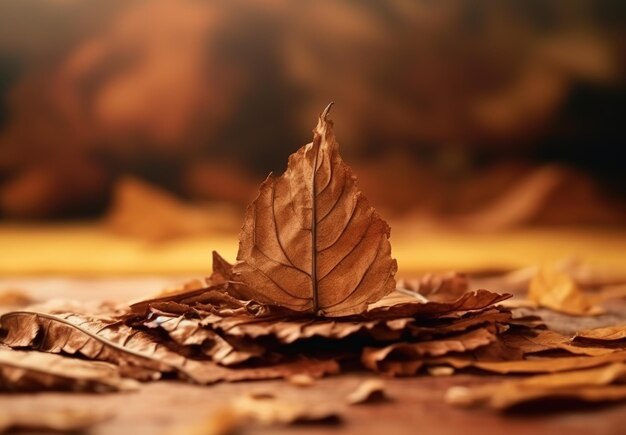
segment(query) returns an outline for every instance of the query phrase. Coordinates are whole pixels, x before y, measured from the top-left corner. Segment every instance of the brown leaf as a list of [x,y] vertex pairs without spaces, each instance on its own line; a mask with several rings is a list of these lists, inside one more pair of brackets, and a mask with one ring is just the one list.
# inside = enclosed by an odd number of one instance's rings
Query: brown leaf
[[469,281],[465,275],[454,272],[444,274],[427,274],[417,279],[402,279],[398,281],[397,288],[401,289],[403,288],[422,295],[429,301],[440,302],[451,302],[457,299],[469,290]]
[[51,410],[33,409],[29,410],[19,409],[3,409],[0,409],[0,433],[13,430],[20,431],[46,431],[69,432],[79,432],[84,431],[108,419],[110,416],[101,412],[71,409]]
[[226,366],[230,365],[239,364],[262,355],[264,350],[261,346],[251,343],[246,346],[237,346],[224,338],[211,329],[206,328],[201,320],[197,319],[191,319],[184,316],[173,317],[160,315],[147,322],[142,323],[149,328],[157,328],[165,332],[172,341],[181,347],[192,347],[198,349],[198,353],[210,357],[211,360]]
[[424,341],[412,343],[406,342],[395,343],[383,348],[365,348],[362,354],[361,361],[364,366],[372,370],[392,375],[414,375],[427,357],[438,357],[451,352],[464,352],[488,345],[496,340],[495,334],[487,328],[480,328],[475,330],[454,336],[428,341]]
[[131,316],[145,316],[151,307],[160,311],[173,314],[183,314],[196,311],[205,311],[209,313],[225,316],[247,314],[257,316],[263,315],[267,312],[265,307],[253,301],[245,301],[237,299],[226,292],[227,284],[224,283],[212,284],[207,287],[196,289],[187,290],[179,293],[151,298],[135,302],[130,305],[131,311]]
[[[135,178],[126,177],[119,180],[114,188],[112,206],[104,222],[107,229],[125,236],[135,237],[154,242],[160,242],[171,239],[207,234],[223,231],[231,231],[237,229],[233,224],[235,217],[233,210],[222,207],[210,207],[185,203],[167,191]],[[150,213],[150,218],[146,220],[146,213]]]
[[555,373],[565,371],[595,367],[615,362],[621,362],[626,361],[626,351],[620,351],[609,354],[596,356],[584,356],[541,358],[523,360],[505,361],[482,361],[460,357],[445,357],[433,359],[428,361],[429,364],[447,364],[457,369],[472,367],[478,368],[482,370],[501,374],[520,373]]
[[586,296],[571,277],[565,273],[559,271],[555,268],[541,267],[530,282],[528,296],[531,301],[542,307],[548,308],[568,314],[575,315],[583,315],[598,314],[602,312],[600,308],[593,305],[592,301]]
[[354,391],[348,395],[347,399],[348,403],[353,405],[386,401],[388,399],[385,393],[385,387],[383,382],[377,379],[373,380],[371,379],[360,383]]
[[160,358],[160,353],[170,354],[165,347],[157,343],[147,334],[119,323],[90,318],[71,313],[61,314],[48,314],[24,311],[9,312],[0,318],[0,324],[4,333],[2,343],[15,348],[35,348],[44,352],[73,354],[77,354],[86,358],[109,362],[120,366],[125,374],[140,379],[157,379],[162,372],[177,372],[176,367]]
[[339,372],[339,366],[335,361],[329,360],[320,361],[301,358],[274,365],[233,369],[220,366],[213,362],[193,360],[174,352],[145,332],[131,328],[118,322],[112,323],[97,319],[91,319],[72,314],[52,315],[29,312],[12,312],[0,317],[0,324],[6,335],[2,338],[2,342],[13,347],[30,347],[49,352],[58,353],[79,354],[87,358],[110,362],[119,365],[123,373],[141,379],[156,379],[163,373],[175,373],[184,378],[200,384],[206,384],[223,381],[236,381],[258,379],[270,379],[286,377],[299,373],[306,373],[318,377]]
[[581,346],[577,346],[572,344],[569,337],[549,330],[542,330],[529,333],[506,333],[501,338],[508,347],[519,350],[524,354],[530,354],[554,350],[560,350],[568,352],[572,354],[594,356],[603,355],[615,352],[617,349],[603,347]]
[[311,376],[307,374],[297,374],[287,378],[288,382],[299,387],[309,387],[313,385],[315,381],[315,379]]
[[23,291],[16,289],[8,289],[0,291],[0,306],[18,307],[30,305],[34,302],[33,298]]
[[117,366],[102,362],[88,361],[60,356],[50,353],[19,351],[0,349],[0,389],[12,391],[26,391],[59,390],[101,392],[134,390],[139,386],[135,381],[121,377]]
[[471,312],[466,314],[462,317],[451,319],[443,319],[445,322],[440,321],[431,326],[426,326],[410,323],[405,326],[413,337],[424,338],[428,338],[434,336],[438,336],[461,332],[473,328],[480,326],[486,326],[498,323],[506,324],[510,321],[511,313],[507,311],[502,311],[498,309],[486,309],[485,311],[477,312]]
[[218,320],[212,323],[212,327],[230,336],[257,339],[263,337],[273,337],[281,343],[290,344],[300,340],[316,337],[321,337],[335,339],[344,339],[360,333],[373,336],[382,335],[386,337],[395,336],[399,338],[400,334],[409,323],[414,321],[410,318],[364,320],[360,319],[342,319],[304,318],[300,319],[275,317],[258,319],[247,317],[230,317]]
[[494,409],[506,409],[513,406],[542,399],[550,399],[552,404],[556,399],[574,399],[591,402],[621,400],[626,399],[626,386],[606,386],[626,379],[626,365],[622,363],[617,363],[602,367],[582,370],[576,370],[563,373],[535,376],[520,380],[508,381],[474,387],[453,387],[446,392],[446,401],[455,405],[464,406],[476,406],[480,405]]
[[333,317],[357,314],[365,311],[367,305],[378,300],[395,288],[396,261],[392,259],[388,224],[380,218],[356,185],[356,179],[351,170],[340,157],[331,122],[327,117],[330,104],[319,118],[312,143],[306,145],[290,157],[287,171],[280,177],[270,177],[261,185],[258,197],[248,208],[240,237],[239,251],[234,269],[234,278],[246,284],[236,291],[238,296],[268,304],[283,306],[293,311]]
[[611,345],[620,343],[624,343],[626,346],[626,324],[616,325],[577,332],[572,340],[577,343],[604,345]]
[[368,307],[367,316],[372,318],[381,317],[403,317],[424,316],[435,317],[457,312],[481,310],[511,297],[509,294],[500,294],[481,289],[481,290],[466,292],[457,299],[451,302],[423,302],[417,299],[410,302],[397,303],[397,300],[394,300],[393,293]]

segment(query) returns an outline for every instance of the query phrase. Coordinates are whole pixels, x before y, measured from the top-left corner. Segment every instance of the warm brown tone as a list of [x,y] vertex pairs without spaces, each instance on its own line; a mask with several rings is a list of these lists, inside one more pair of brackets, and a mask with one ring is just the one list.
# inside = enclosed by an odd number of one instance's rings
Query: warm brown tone
[[317,315],[334,316],[357,314],[365,310],[368,304],[391,292],[395,287],[396,261],[392,259],[389,238],[390,228],[377,214],[357,187],[356,179],[351,170],[340,158],[331,120],[327,120],[330,104],[321,115],[314,131],[313,141],[291,156],[286,172],[278,178],[270,176],[261,186],[259,196],[248,208],[240,237],[240,243],[234,275],[248,286],[239,293],[244,298],[282,306],[298,312],[310,312]]

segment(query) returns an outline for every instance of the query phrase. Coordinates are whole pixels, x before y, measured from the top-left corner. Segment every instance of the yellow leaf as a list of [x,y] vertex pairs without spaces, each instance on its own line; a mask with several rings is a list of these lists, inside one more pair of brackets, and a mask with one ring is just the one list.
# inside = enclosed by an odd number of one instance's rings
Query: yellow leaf
[[530,300],[540,306],[568,314],[575,315],[591,315],[598,314],[602,312],[601,308],[594,306],[590,299],[586,296],[570,276],[551,267],[544,266],[539,268],[536,274],[530,282],[528,296]]

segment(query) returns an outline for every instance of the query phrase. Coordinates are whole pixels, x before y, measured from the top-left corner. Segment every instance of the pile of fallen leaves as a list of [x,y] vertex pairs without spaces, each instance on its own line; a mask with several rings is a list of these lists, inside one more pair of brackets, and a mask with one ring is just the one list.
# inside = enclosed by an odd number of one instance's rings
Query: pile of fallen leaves
[[[547,329],[540,318],[528,312],[497,305],[511,296],[486,290],[471,290],[467,277],[457,274],[429,275],[413,280],[395,280],[397,266],[391,255],[390,230],[357,188],[355,176],[341,158],[326,110],[321,116],[312,141],[290,157],[287,171],[280,177],[269,177],[261,186],[258,198],[249,206],[241,232],[237,263],[230,264],[214,252],[212,276],[201,282],[195,281],[162,295],[123,306],[73,307],[45,306],[6,313],[0,319],[0,386],[9,390],[121,391],[137,388],[139,382],[175,377],[199,384],[232,381],[285,378],[297,384],[310,383],[317,377],[348,371],[369,370],[389,376],[446,375],[469,370],[503,374],[541,375],[472,388],[456,387],[447,392],[447,401],[462,405],[482,404],[499,409],[546,397],[566,397],[592,401],[626,399],[626,386],[619,385],[626,377],[626,327],[620,326],[580,332],[574,337]],[[593,311],[567,279],[540,272],[530,286],[539,303]],[[556,292],[543,292],[544,287],[556,288]]]

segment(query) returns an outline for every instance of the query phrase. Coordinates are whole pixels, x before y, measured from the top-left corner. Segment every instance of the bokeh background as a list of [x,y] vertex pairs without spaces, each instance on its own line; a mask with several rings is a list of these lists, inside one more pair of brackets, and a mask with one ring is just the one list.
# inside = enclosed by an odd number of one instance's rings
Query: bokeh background
[[619,266],[626,255],[626,199],[623,110],[625,100],[626,4],[620,0],[495,0],[439,1],[423,0],[351,1],[223,0],[24,0],[0,2],[0,245],[0,273],[84,273],[185,272],[208,268],[211,247],[219,248],[233,260],[243,209],[268,171],[282,172],[288,155],[310,140],[317,116],[330,101],[336,102],[331,114],[345,159],[354,167],[366,195],[392,225],[394,250],[405,270],[502,268],[576,255]]

